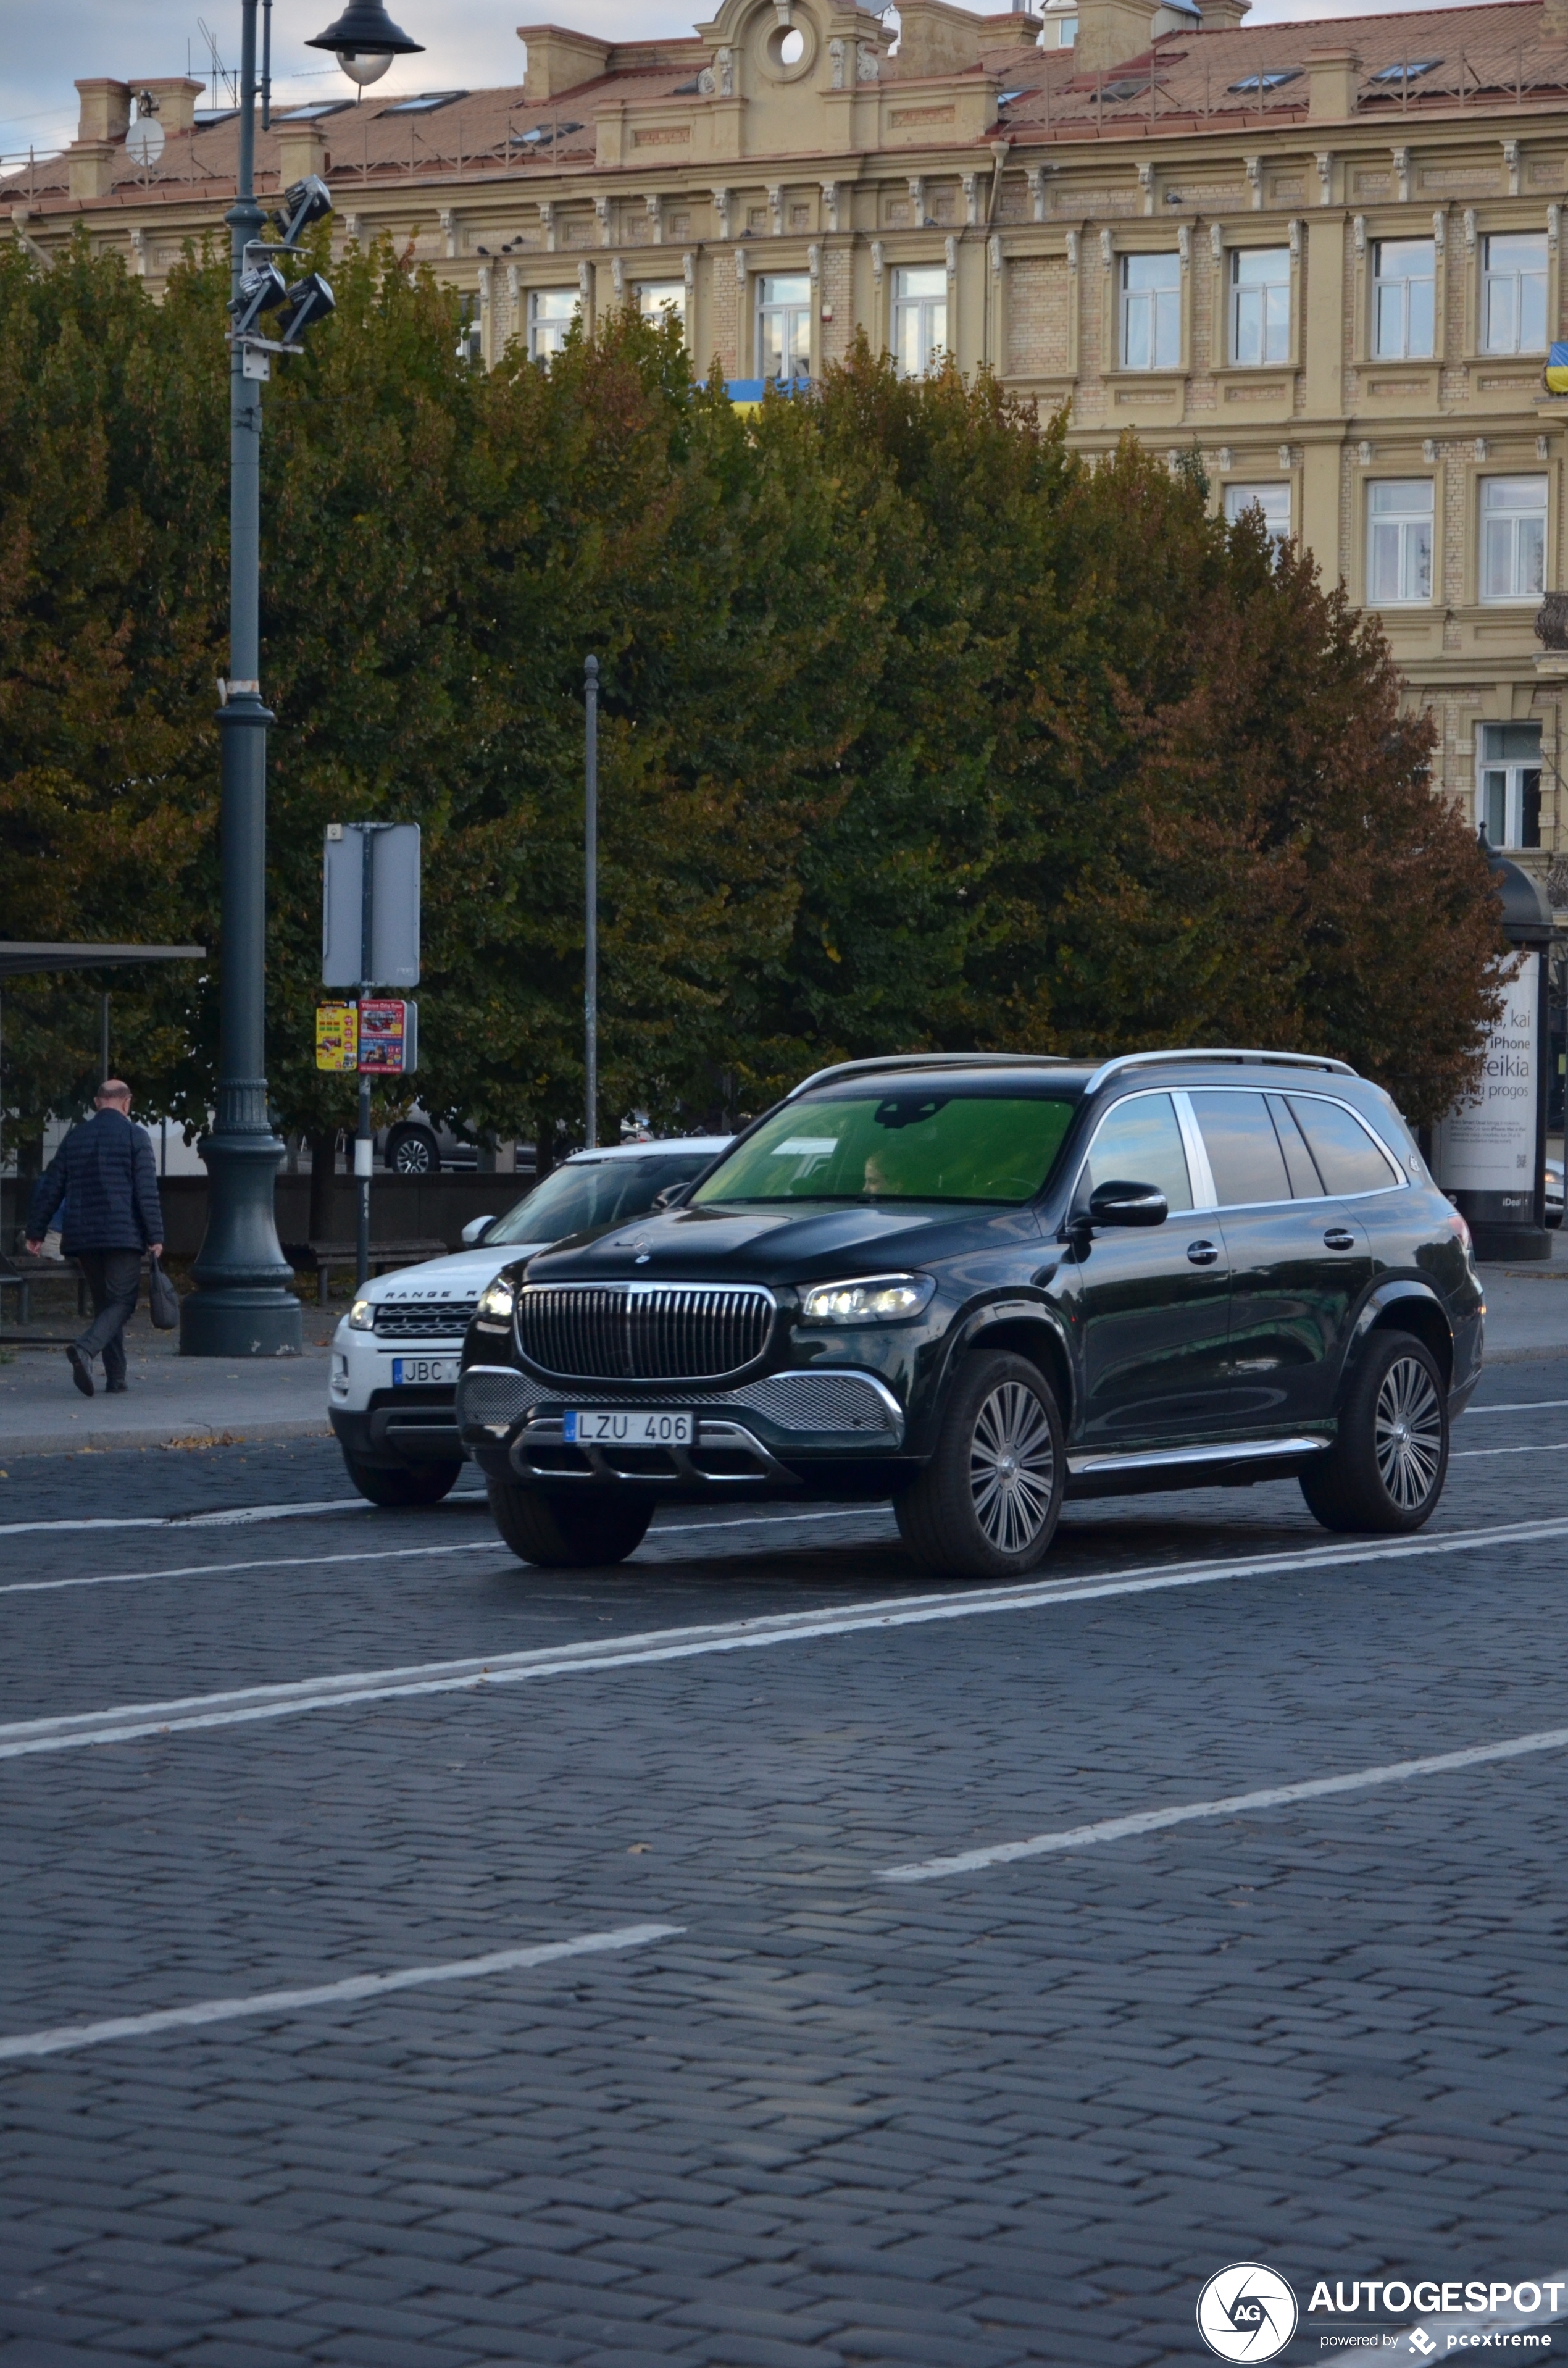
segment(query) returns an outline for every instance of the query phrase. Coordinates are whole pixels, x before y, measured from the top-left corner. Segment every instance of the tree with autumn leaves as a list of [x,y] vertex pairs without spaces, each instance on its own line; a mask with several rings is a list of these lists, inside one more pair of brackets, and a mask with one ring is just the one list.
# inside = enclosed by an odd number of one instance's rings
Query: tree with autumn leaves
[[[1416,1120],[1438,1116],[1470,1072],[1490,1002],[1497,907],[1469,827],[1427,785],[1430,725],[1405,713],[1385,643],[1295,549],[1278,556],[1256,517],[1229,528],[1209,516],[1201,484],[1129,445],[1092,468],[987,380],[906,382],[862,347],[811,395],[744,415],[693,380],[676,331],[620,313],[541,371],[514,356],[486,374],[461,355],[455,301],[386,245],[333,265],[338,311],[267,388],[264,445],[263,668],[270,705],[268,1069],[279,1123],[315,1135],[351,1121],[351,1084],[313,1069],[322,829],[334,819],[416,819],[426,834],[420,1096],[427,1107],[499,1134],[570,1141],[581,1114],[582,668],[590,650],[601,662],[602,1125],[638,1107],[669,1128],[735,1120],[826,1060],[924,1046],[1104,1052],[1188,1041],[1333,1051],[1388,1084]],[[83,241],[46,274],[17,245],[0,254],[0,935],[199,940],[218,951],[214,677],[224,670],[227,265],[190,256],[162,302]],[[148,1105],[201,1122],[217,1052],[210,979],[177,973],[115,983],[116,1054]],[[26,1132],[89,1081],[94,1030],[81,985],[38,980],[6,995],[4,1101]]]

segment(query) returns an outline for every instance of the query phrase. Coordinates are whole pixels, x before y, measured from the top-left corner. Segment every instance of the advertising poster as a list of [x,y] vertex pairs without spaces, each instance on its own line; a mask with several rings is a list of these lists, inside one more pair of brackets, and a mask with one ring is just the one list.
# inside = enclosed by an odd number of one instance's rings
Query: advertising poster
[[318,1070],[333,1072],[354,1072],[358,1065],[358,1008],[351,1003],[332,1003],[317,1007],[315,1030],[315,1064]]
[[359,1005],[358,1068],[362,1074],[407,1075],[415,1065],[415,1025],[417,1007],[400,998],[367,998]]
[[1489,1037],[1476,1091],[1453,1108],[1436,1131],[1436,1174],[1444,1190],[1528,1197],[1533,1192],[1538,1078],[1537,1026],[1540,954],[1531,951],[1506,958],[1497,965],[1507,980],[1506,1002]]

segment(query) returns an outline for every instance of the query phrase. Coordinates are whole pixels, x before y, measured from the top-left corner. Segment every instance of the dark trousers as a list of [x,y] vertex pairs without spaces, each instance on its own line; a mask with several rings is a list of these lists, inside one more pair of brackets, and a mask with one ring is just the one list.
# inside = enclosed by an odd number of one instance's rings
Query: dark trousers
[[94,1320],[75,1345],[87,1359],[102,1354],[106,1381],[112,1383],[125,1380],[126,1358],[121,1331],[136,1308],[142,1253],[131,1249],[79,1250],[75,1255],[88,1282],[94,1307]]

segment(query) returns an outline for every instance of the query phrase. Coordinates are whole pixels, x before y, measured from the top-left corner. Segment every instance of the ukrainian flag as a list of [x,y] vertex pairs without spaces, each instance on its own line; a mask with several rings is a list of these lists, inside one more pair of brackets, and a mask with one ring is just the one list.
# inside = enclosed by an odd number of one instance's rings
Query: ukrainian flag
[[1550,347],[1544,376],[1544,381],[1548,391],[1554,395],[1568,394],[1568,343],[1554,343]]

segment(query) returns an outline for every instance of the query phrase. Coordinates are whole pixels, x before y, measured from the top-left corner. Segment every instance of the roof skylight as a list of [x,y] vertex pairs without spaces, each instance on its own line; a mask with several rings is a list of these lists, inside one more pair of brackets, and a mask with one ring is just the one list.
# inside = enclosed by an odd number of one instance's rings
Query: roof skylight
[[382,108],[380,112],[384,116],[413,114],[433,111],[469,95],[466,90],[449,90],[426,94],[394,102]]
[[1443,63],[1441,57],[1429,57],[1389,65],[1376,71],[1369,78],[1375,84],[1399,84],[1428,74]]
[[1227,86],[1231,92],[1238,94],[1267,92],[1300,77],[1301,69],[1287,69],[1268,72],[1262,72],[1244,78]]

